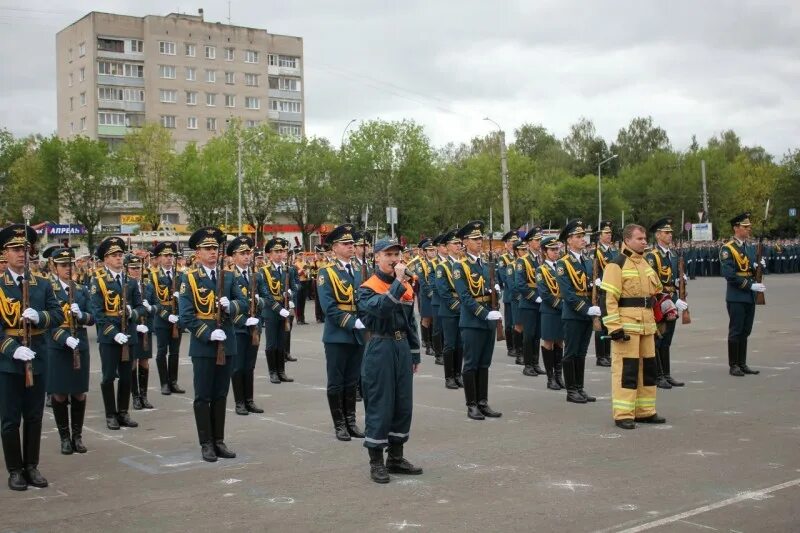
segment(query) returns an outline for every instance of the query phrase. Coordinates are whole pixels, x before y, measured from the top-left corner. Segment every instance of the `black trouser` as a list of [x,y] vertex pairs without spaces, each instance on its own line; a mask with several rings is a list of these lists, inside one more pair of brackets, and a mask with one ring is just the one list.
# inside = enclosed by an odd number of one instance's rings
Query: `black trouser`
[[[38,454],[45,397],[45,374],[38,374],[34,376],[34,383],[32,387],[25,387],[25,374],[0,373],[0,421],[5,461],[8,471],[19,470],[26,464],[37,466],[39,458]],[[19,439],[19,427],[23,424],[24,446],[20,448]],[[25,457],[21,456],[23,447],[25,451]]]
[[727,309],[729,316],[729,324],[728,341],[742,341],[747,339],[751,333],[755,314],[755,303],[726,302]]
[[[158,368],[160,381],[163,386],[166,383],[172,383],[177,381],[178,373],[179,350],[181,339],[181,334],[176,338],[172,338],[172,327],[164,329],[155,329],[157,346],[156,363]],[[169,353],[169,363],[167,360],[167,353]]]
[[296,314],[298,321],[302,322],[306,322],[305,317],[305,306],[306,302],[310,289],[310,280],[306,280],[299,283],[298,291],[296,297]]

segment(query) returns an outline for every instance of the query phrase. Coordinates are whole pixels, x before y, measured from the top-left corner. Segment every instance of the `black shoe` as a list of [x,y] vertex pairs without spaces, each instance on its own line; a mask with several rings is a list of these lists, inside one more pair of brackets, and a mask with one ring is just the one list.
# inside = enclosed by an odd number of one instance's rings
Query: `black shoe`
[[459,373],[454,376],[454,379],[456,383],[459,388],[463,388],[464,384],[462,374]]
[[664,377],[668,383],[674,387],[682,387],[685,385],[684,382],[680,382],[676,380],[669,375],[668,375]]
[[120,425],[116,415],[110,417],[108,416],[107,415],[106,420],[107,428],[110,430],[118,430],[120,429]]
[[139,397],[143,408],[146,409],[154,409],[154,407],[148,400],[146,395],[142,395]]
[[488,404],[484,399],[483,401],[479,401],[477,407],[480,412],[486,417],[494,418],[498,418],[502,416],[501,412],[494,411]]
[[541,367],[538,363],[534,363],[532,367],[533,370],[539,375],[544,375],[547,373]]
[[477,405],[467,405],[468,410],[467,413],[468,418],[475,420],[484,420],[485,418],[484,414],[478,409]]
[[249,415],[249,411],[248,410],[245,406],[244,402],[236,402],[235,405],[235,414],[244,416]]
[[531,366],[525,366],[523,370],[522,369],[522,374],[526,376],[535,377],[539,375],[539,373]]
[[165,383],[161,385],[161,394],[164,395],[171,395],[172,393],[169,384]]
[[386,466],[387,471],[390,473],[406,475],[419,475],[423,473],[422,468],[414,466],[403,457],[403,444],[394,444],[389,446],[387,451]]
[[458,385],[453,377],[446,377],[445,380],[445,387],[448,389],[459,389]]
[[515,360],[515,364],[518,365],[523,365],[525,364],[524,359],[525,358],[521,355],[518,355]]
[[657,414],[654,414],[648,417],[639,417],[635,418],[635,421],[640,423],[657,424],[662,424],[666,422],[665,418]]
[[201,446],[201,454],[204,461],[211,462],[217,462],[217,456],[215,451],[215,447],[210,443],[203,443]]
[[28,489],[28,484],[22,469],[17,469],[11,471],[9,475],[8,482],[9,489],[16,491],[24,491]]
[[567,395],[566,401],[571,403],[575,403],[584,404],[588,401],[580,394],[578,390],[572,389],[574,390],[568,390]]
[[605,367],[609,367],[611,366],[611,362],[609,358],[605,357],[598,357],[596,361],[596,366]]
[[134,410],[142,410],[143,408],[143,404],[141,398],[138,396],[133,396],[132,406]]
[[73,435],[71,443],[73,450],[77,453],[87,453],[87,449],[82,441],[82,436],[78,435]]
[[665,389],[670,389],[673,387],[672,386],[665,376],[658,376],[657,379],[656,385],[658,388]]
[[584,389],[579,389],[578,392],[588,403],[596,402],[596,397],[591,396],[586,393]]
[[548,378],[547,388],[551,390],[562,390],[562,387],[559,386],[555,379],[556,378]]
[[285,361],[291,362],[295,362],[298,360],[294,357],[290,355],[292,354],[289,353],[286,353],[285,356]]
[[236,453],[228,449],[225,443],[221,440],[217,440],[214,444],[214,449],[217,457],[221,458],[230,459],[236,457]]
[[44,478],[38,470],[37,465],[26,465],[24,471],[24,475],[28,485],[33,486],[39,488],[44,488],[49,485],[48,481]]
[[619,420],[616,420],[615,423],[616,426],[623,429],[630,430],[635,429],[636,426],[634,420],[630,419],[623,419]]
[[444,365],[444,361],[442,356],[441,355],[437,355],[436,357],[435,355],[435,364],[438,365],[442,366]]
[[370,460],[370,477],[374,482],[382,484],[389,483],[390,479],[385,464],[384,466],[383,450],[379,448],[368,448]]
[[179,386],[177,382],[174,381],[169,384],[170,392],[178,394],[182,394],[186,392],[184,389]]
[[745,376],[745,374],[741,368],[737,365],[732,365],[729,370],[729,374],[733,376],[741,377]]
[[139,426],[139,424],[131,419],[127,411],[120,411],[117,416],[117,419],[121,427],[127,427],[134,428]]
[[281,380],[278,375],[277,372],[270,372],[269,374],[270,382],[274,384],[280,384]]
[[295,380],[294,379],[287,376],[285,372],[278,372],[277,375],[280,381],[283,382],[292,382]]
[[743,374],[747,374],[756,375],[760,374],[760,371],[751,369],[748,365],[744,364],[739,366],[740,369]]
[[260,408],[255,404],[253,400],[246,400],[244,405],[247,411],[253,413],[258,413],[256,414],[264,413],[264,410]]
[[75,450],[73,449],[72,440],[67,432],[66,437],[62,435],[60,439],[61,443],[61,454],[68,455],[73,454]]

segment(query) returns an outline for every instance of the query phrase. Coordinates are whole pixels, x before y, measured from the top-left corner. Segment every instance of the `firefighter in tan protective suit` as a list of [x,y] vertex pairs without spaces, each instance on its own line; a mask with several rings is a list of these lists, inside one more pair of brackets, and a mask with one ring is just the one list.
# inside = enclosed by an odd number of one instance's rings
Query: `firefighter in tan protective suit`
[[624,245],[619,256],[607,264],[601,286],[606,292],[606,315],[602,318],[612,341],[612,403],[613,417],[617,426],[624,429],[635,429],[635,422],[650,423],[663,423],[667,420],[656,413],[656,385],[655,336],[657,328],[652,307],[654,298],[662,289],[658,276],[642,256],[647,243],[645,230],[642,226],[631,224],[625,227],[623,234]]

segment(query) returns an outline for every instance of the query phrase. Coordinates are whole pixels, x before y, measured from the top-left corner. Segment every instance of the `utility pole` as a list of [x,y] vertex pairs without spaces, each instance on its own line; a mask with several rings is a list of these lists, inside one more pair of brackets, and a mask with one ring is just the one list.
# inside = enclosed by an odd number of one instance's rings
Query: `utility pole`
[[[701,160],[702,189],[703,193],[703,199],[702,197],[704,219],[707,220],[709,219],[707,186],[706,173],[706,164],[705,160]],[[699,221],[703,223],[703,220]]]
[[509,188],[508,176],[507,157],[507,151],[505,139],[505,133],[498,123],[486,116],[484,120],[492,123],[497,127],[499,135],[500,150],[501,170],[502,204],[503,202],[503,232],[510,232],[510,211]]

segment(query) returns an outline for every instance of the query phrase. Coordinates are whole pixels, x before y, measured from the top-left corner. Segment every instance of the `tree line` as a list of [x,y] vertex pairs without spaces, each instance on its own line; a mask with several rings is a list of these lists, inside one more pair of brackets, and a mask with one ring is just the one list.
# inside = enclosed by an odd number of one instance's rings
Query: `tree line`
[[[128,187],[141,202],[142,229],[158,229],[166,203],[177,202],[187,214],[192,228],[236,219],[238,197],[237,152],[242,147],[243,221],[257,228],[260,243],[262,226],[281,215],[302,228],[304,242],[325,223],[349,222],[385,233],[385,207],[398,207],[398,233],[412,241],[474,218],[487,219],[492,211],[495,230],[501,229],[502,211],[499,134],[493,133],[465,143],[434,147],[421,126],[415,122],[371,120],[351,130],[338,149],[322,137],[295,138],[280,136],[268,125],[245,129],[237,122],[202,146],[191,144],[178,153],[169,130],[152,123],[127,136],[112,151],[106,143],[79,136],[64,140],[54,136],[14,137],[8,130],[0,129],[0,212],[6,221],[18,220],[22,204],[34,204],[39,220],[59,220],[64,213],[87,228],[90,248],[94,243],[99,222],[107,210],[115,187]],[[696,222],[702,207],[701,161],[706,161],[709,208],[707,218],[724,237],[730,216],[751,209],[755,226],[760,231],[767,199],[771,199],[771,213],[764,230],[773,237],[799,234],[798,218],[789,216],[789,209],[800,207],[800,149],[793,149],[777,158],[759,146],[746,147],[731,129],[714,136],[701,146],[694,137],[688,150],[675,150],[665,130],[655,125],[651,117],[637,117],[609,144],[597,133],[593,121],[583,118],[571,126],[567,137],[560,139],[542,125],[526,123],[516,129],[507,153],[512,226],[534,223],[558,229],[566,219],[581,216],[591,225],[598,219],[597,164],[615,154],[602,168],[603,218],[632,220],[646,225],[666,214]]]

